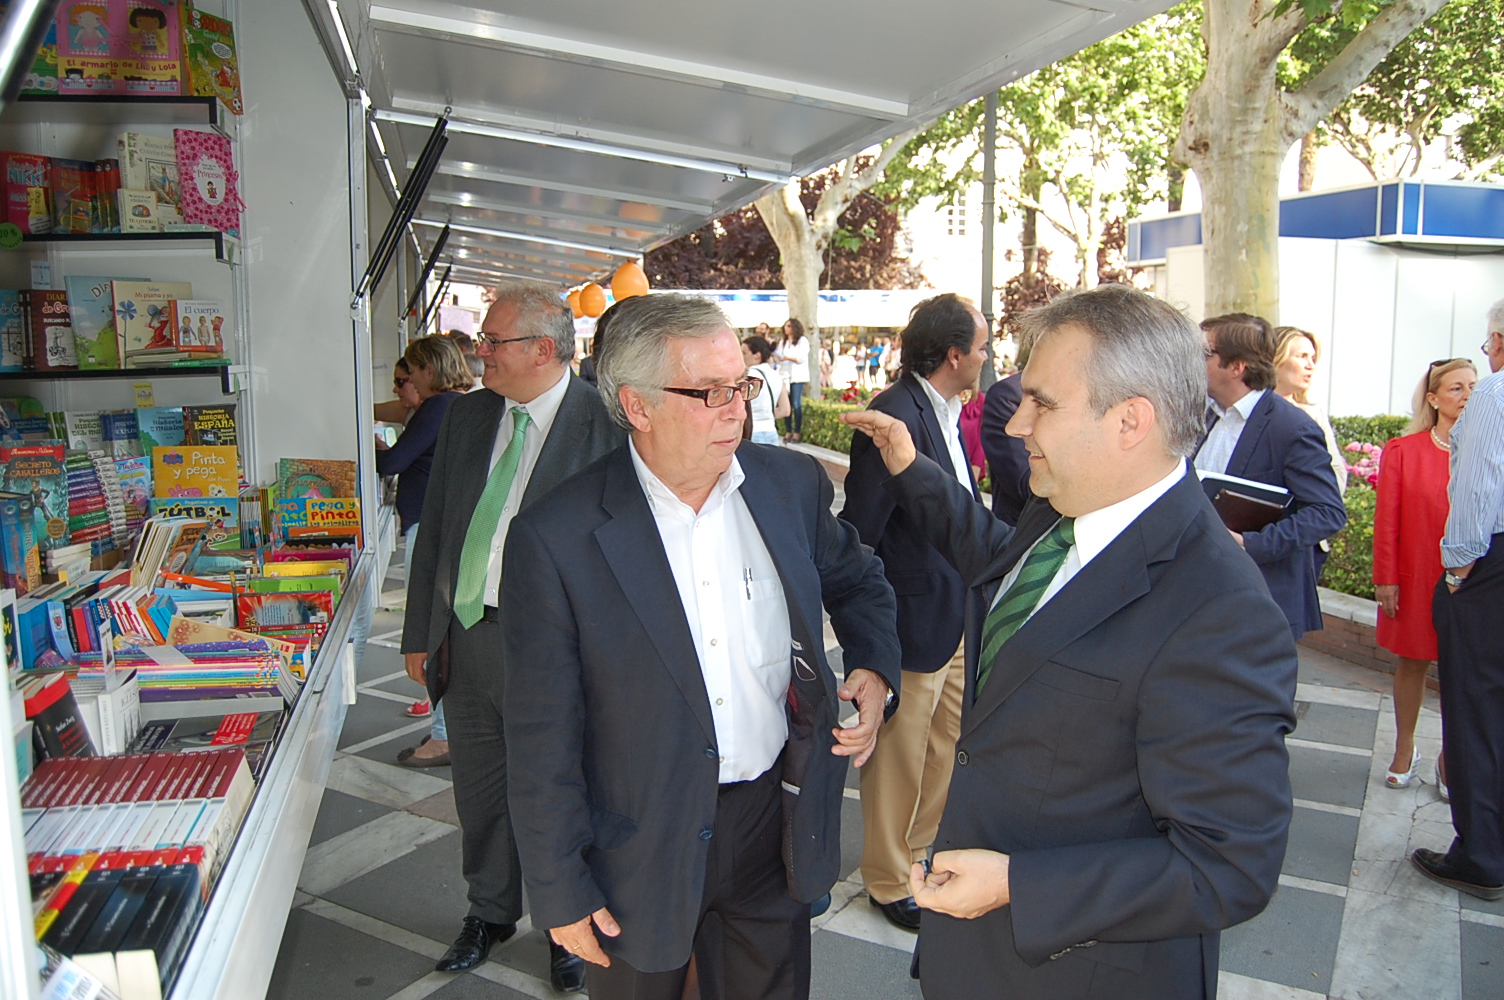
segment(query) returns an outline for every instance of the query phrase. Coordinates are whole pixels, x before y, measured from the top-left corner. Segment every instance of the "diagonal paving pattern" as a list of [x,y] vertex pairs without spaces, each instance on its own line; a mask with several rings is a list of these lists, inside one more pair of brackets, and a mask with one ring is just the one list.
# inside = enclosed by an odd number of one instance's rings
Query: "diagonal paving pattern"
[[[1411,788],[1395,792],[1382,785],[1395,733],[1387,678],[1302,647],[1296,735],[1289,741],[1296,807],[1281,885],[1266,913],[1224,934],[1219,1000],[1479,1000],[1504,997],[1504,904],[1479,902],[1420,878],[1405,859],[1416,846],[1444,848],[1452,837],[1448,808],[1437,796],[1432,765],[1440,745],[1440,719],[1429,696],[1417,740],[1427,761]],[[396,559],[357,673],[361,702],[353,708],[331,774],[268,995],[276,1000],[483,998],[559,1000],[547,982],[547,952],[542,934],[527,923],[479,969],[457,976],[431,971],[467,911],[449,769],[418,771],[394,765],[395,752],[425,736],[427,725],[404,716],[403,705],[422,694],[406,679],[396,647],[401,625],[401,561]],[[866,900],[859,873],[860,811],[852,781],[844,811],[842,875],[829,911],[813,923],[814,1000],[919,998],[918,984],[906,975],[914,937],[889,925]]]

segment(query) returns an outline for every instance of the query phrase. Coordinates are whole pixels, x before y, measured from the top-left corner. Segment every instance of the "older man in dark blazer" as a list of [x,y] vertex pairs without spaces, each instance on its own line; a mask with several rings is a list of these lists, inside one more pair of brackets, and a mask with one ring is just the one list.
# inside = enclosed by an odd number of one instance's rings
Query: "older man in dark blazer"
[[[918,929],[919,913],[908,890],[908,867],[930,848],[943,810],[960,716],[964,674],[961,651],[962,628],[967,611],[968,587],[903,509],[897,507],[884,485],[889,475],[878,452],[864,435],[855,435],[852,442],[842,518],[854,525],[861,539],[877,553],[898,601],[897,627],[903,654],[903,705],[885,729],[882,744],[860,776],[864,843],[860,870],[870,899],[892,923],[909,930]],[[899,380],[871,401],[870,408],[904,421],[919,450],[971,491],[975,489],[959,426],[962,391],[974,387],[986,356],[988,326],[978,309],[957,295],[945,293],[917,304],[902,335],[903,369]]]
[[[477,355],[484,361],[483,388],[453,402],[440,434],[412,560],[402,644],[409,676],[427,685],[432,701],[445,709],[470,911],[454,944],[437,964],[438,971],[461,971],[481,963],[493,945],[512,936],[522,913],[522,882],[506,797],[509,767],[501,710],[503,673],[499,590],[504,542],[513,519],[563,480],[618,445],[623,436],[591,388],[569,374],[575,340],[571,313],[554,288],[527,282],[502,286],[483,323]],[[551,973],[555,988],[571,992],[583,988],[583,964],[562,949],[554,949]]]
[[1287,628],[1254,566],[1223,528],[1185,460],[1203,429],[1204,379],[1200,336],[1188,320],[1162,302],[1125,286],[1106,286],[1058,300],[1029,316],[1040,332],[1023,378],[1024,400],[1008,429],[1029,447],[1033,500],[1012,532],[915,451],[902,424],[872,412],[845,416],[879,445],[893,476],[889,488],[970,583],[982,587],[990,610],[967,629],[969,683],[950,795],[929,870],[916,864],[910,877],[924,914],[917,963],[927,1000],[1111,998],[1115,1000],[1215,1000],[1220,931],[1260,913],[1276,888],[1293,807],[1284,737],[1292,729],[1297,656]]
[[1232,314],[1208,319],[1201,324],[1207,340],[1208,429],[1193,459],[1197,471],[1224,474],[1288,489],[1294,498],[1289,514],[1257,532],[1233,533],[1233,538],[1259,566],[1271,595],[1285,614],[1294,638],[1324,627],[1317,592],[1316,545],[1340,531],[1348,518],[1321,429],[1308,415],[1275,393],[1274,338],[1268,321],[1248,314]]
[[[822,468],[807,455],[740,441],[747,402],[761,384],[747,378],[737,338],[714,303],[685,296],[655,294],[644,308],[615,320],[597,369],[602,398],[630,431],[629,442],[516,519],[508,542],[502,595],[507,671],[504,717],[514,766],[510,794],[534,924],[590,962],[593,1000],[680,1000],[692,949],[699,953],[701,982],[712,979],[728,999],[808,996],[810,902],[829,891],[838,873],[840,811],[847,757],[863,765],[900,681],[893,595],[878,561],[830,511],[834,491]],[[822,604],[844,651],[846,681],[839,689],[823,654]],[[709,913],[718,915],[719,947],[695,949]],[[839,699],[855,700],[861,717],[851,728],[837,729]]]

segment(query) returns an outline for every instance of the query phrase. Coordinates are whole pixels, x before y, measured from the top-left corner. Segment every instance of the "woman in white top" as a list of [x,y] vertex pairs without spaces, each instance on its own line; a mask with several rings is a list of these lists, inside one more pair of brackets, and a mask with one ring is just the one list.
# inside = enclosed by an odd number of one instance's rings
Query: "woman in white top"
[[784,380],[770,362],[773,352],[771,344],[762,336],[751,335],[742,342],[742,351],[748,375],[760,378],[764,381],[764,388],[749,404],[752,421],[751,440],[755,443],[781,445],[774,414],[788,413],[788,402],[785,390]]
[[809,346],[805,339],[804,325],[797,319],[789,318],[783,326],[783,338],[774,355],[774,359],[788,384],[791,414],[785,422],[789,431],[788,440],[801,441],[802,419],[802,397],[806,384],[810,381],[809,362]]

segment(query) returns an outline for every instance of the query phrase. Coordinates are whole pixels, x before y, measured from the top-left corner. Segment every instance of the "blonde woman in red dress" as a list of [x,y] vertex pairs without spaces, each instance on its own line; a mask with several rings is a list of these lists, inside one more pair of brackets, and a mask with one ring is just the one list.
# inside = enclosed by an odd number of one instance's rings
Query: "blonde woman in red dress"
[[[1450,432],[1478,379],[1472,361],[1455,359],[1433,362],[1416,390],[1412,421],[1403,436],[1390,440],[1383,453],[1377,484],[1373,577],[1381,612],[1377,624],[1377,643],[1397,656],[1393,687],[1397,733],[1394,756],[1385,779],[1388,788],[1405,788],[1413,781],[1421,755],[1413,740],[1424,693],[1426,672],[1437,656],[1437,637],[1432,623],[1431,594],[1442,572],[1439,547],[1448,514]],[[1437,781],[1445,796],[1445,763],[1437,761]]]

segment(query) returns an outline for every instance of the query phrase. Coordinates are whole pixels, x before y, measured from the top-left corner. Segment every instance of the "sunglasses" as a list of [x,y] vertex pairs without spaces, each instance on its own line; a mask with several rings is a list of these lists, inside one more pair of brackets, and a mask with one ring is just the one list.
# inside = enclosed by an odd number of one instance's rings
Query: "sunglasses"
[[755,377],[749,377],[734,385],[723,385],[702,389],[694,389],[671,387],[664,387],[664,391],[702,400],[707,408],[717,408],[729,405],[738,394],[746,401],[756,398],[763,387],[763,380]]
[[412,381],[411,377],[398,377],[394,379],[394,387],[399,390],[408,384]]

